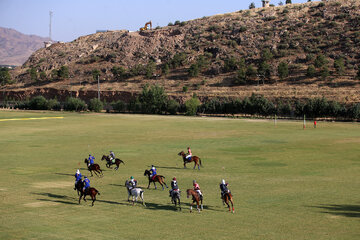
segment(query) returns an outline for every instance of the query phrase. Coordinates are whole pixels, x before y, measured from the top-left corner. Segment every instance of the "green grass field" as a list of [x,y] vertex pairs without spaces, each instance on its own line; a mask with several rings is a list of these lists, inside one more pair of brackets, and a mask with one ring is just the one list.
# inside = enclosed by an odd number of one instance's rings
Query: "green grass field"
[[[308,125],[306,130],[302,130],[302,121],[279,121],[276,128],[273,122],[232,119],[110,114],[87,114],[52,112],[22,112],[0,111],[0,180],[0,239],[208,239],[360,239],[360,123],[339,123],[319,122],[317,130]],[[165,176],[168,186],[173,175],[177,177],[182,194],[183,211],[178,211],[171,205],[167,190],[145,189],[146,208],[139,204],[133,206],[127,202],[127,191],[122,185],[132,174],[143,188],[147,187],[147,178],[143,176],[144,170],[149,168],[152,164],[157,165],[158,173]],[[91,185],[101,192],[93,208],[90,201],[79,204],[77,195],[73,188],[75,170],[80,167],[82,173],[89,176],[83,161],[90,153],[94,154],[97,162],[105,170],[103,178],[91,177]],[[197,180],[203,190],[205,210],[199,214],[189,212],[189,200],[185,195],[185,190],[192,187],[192,179]],[[221,203],[219,185],[222,178],[229,182],[235,203],[235,214],[229,213]],[[192,169],[193,165],[188,165],[188,169],[183,169],[182,159],[176,154],[190,145],[194,155],[201,156],[203,167],[200,171]],[[100,157],[112,149],[125,163],[117,172],[106,168]],[[63,119],[41,119],[14,121],[3,121],[10,118],[51,117],[62,115]]]

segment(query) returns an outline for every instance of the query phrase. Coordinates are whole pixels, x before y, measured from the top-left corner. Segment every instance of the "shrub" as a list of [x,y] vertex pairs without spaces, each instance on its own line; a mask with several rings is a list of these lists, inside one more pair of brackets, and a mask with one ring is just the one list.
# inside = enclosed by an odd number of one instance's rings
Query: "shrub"
[[254,2],[253,2],[249,5],[249,9],[254,9],[256,7]]
[[170,23],[169,21],[168,26],[173,26],[174,25],[171,21]]
[[166,105],[166,108],[167,112],[173,115],[175,115],[179,109],[180,108],[180,104],[176,101],[172,99],[168,101]]
[[358,71],[356,77],[356,79],[360,80],[360,64],[358,67]]
[[152,85],[150,88],[149,85],[145,85],[139,97],[139,101],[141,105],[142,112],[147,113],[160,114],[165,108],[167,101],[168,98],[166,92],[165,94],[164,88],[157,85]]
[[100,71],[97,69],[93,69],[92,72],[93,79],[96,81],[100,75]]
[[183,53],[176,53],[170,62],[170,66],[173,68],[177,68],[181,66],[184,66],[186,63],[187,56],[186,53],[182,52]]
[[280,79],[282,80],[287,77],[288,77],[289,72],[288,68],[288,64],[285,62],[281,62],[278,67],[278,74]]
[[169,66],[166,62],[162,67],[162,74],[165,76],[169,74],[169,70],[170,70]]
[[246,74],[247,78],[252,79],[250,78],[255,78],[257,75],[257,71],[254,67],[253,65],[249,65],[246,70]]
[[290,0],[286,0],[286,2],[284,3],[288,4],[292,4],[292,1]]
[[40,79],[44,81],[47,80],[47,77],[45,72],[43,71],[41,71],[40,74]]
[[198,64],[192,64],[188,70],[188,76],[191,77],[197,77],[199,74],[199,68]]
[[114,66],[111,70],[111,71],[113,75],[116,80],[124,80],[126,77],[126,69],[120,66],[121,67],[118,67]]
[[329,63],[328,62],[328,61],[324,55],[321,54],[317,56],[315,60],[314,64],[316,68],[320,68]]
[[33,98],[32,98],[29,103],[29,108],[35,110],[47,110],[48,108],[48,101],[42,96],[37,96]]
[[192,97],[192,98],[186,101],[185,103],[186,111],[186,115],[191,116],[192,116],[196,115],[199,105],[200,107],[200,102],[198,98],[194,97]]
[[130,74],[133,76],[138,76],[144,74],[145,70],[144,66],[140,64],[138,64],[134,66],[130,69]]
[[185,94],[188,90],[188,86],[183,86],[183,91]]
[[64,110],[71,111],[82,111],[86,110],[86,105],[84,101],[80,99],[71,97],[65,101],[64,108]]
[[29,71],[30,79],[33,81],[37,81],[38,79],[37,80],[38,77],[37,72],[35,68],[30,68]]
[[69,77],[69,70],[67,66],[61,66],[57,73],[57,74],[60,79],[64,79]]
[[267,49],[263,49],[261,52],[261,60],[264,61],[268,61],[272,59],[273,58],[273,54],[271,53],[270,49],[266,48]]
[[336,69],[336,73],[340,75],[344,73],[345,67],[345,63],[343,58],[339,58],[335,60],[334,63],[334,68]]
[[94,98],[90,100],[88,107],[90,111],[98,112],[102,112],[101,111],[103,108],[103,104],[98,98]]
[[174,23],[174,25],[180,25],[181,22],[178,20],[177,19]]
[[235,57],[231,57],[224,60],[224,72],[229,72],[234,71],[238,69],[238,63]]
[[323,80],[325,80],[330,74],[328,67],[326,65],[322,67],[320,71],[320,74]]
[[148,64],[146,65],[145,70],[145,75],[148,79],[149,78],[153,77],[153,75],[156,69],[156,63],[154,61],[150,60]]
[[122,112],[126,110],[126,107],[125,102],[124,102],[120,100],[119,100],[115,102],[110,103],[112,104],[111,105],[114,111],[117,112]]
[[258,71],[259,75],[260,75],[265,78],[269,79],[271,76],[271,69],[269,64],[264,61],[262,62],[261,62],[258,68]]

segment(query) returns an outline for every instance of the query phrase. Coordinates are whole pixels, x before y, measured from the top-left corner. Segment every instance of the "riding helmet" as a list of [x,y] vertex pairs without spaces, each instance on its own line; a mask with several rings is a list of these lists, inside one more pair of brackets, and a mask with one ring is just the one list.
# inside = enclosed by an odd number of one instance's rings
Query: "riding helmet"
[[173,180],[176,181],[176,177],[174,177]]
[[221,183],[224,184],[225,184],[225,180],[223,178]]
[[133,175],[132,177],[131,175],[130,179],[134,179]]

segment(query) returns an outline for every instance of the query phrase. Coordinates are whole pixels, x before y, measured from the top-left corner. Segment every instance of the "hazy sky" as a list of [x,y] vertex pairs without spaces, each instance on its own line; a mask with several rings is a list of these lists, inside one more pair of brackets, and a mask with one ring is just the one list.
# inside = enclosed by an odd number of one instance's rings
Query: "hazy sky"
[[[113,30],[126,29],[134,31],[145,25],[143,24],[151,19],[153,27],[160,26],[165,26],[170,22],[174,22],[177,20],[184,21],[211,15],[222,13],[233,12],[243,9],[248,9],[249,3],[254,2],[257,8],[261,6],[261,0],[224,0],[220,1],[212,0],[144,0],[0,0],[0,27],[12,28],[24,34],[32,34],[47,37],[49,33],[49,10],[53,11],[52,26],[52,39],[60,41],[72,41],[80,36],[94,33],[98,30]],[[307,2],[307,0],[293,0],[292,3],[300,3]],[[275,1],[269,1],[277,6],[280,0]]]

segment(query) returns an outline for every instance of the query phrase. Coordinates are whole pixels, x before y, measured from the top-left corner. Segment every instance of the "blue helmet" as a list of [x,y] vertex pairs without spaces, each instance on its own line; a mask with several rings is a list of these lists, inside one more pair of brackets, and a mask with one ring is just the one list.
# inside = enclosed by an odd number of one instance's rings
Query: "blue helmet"
[[87,177],[88,176],[84,176],[85,180]]

